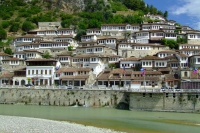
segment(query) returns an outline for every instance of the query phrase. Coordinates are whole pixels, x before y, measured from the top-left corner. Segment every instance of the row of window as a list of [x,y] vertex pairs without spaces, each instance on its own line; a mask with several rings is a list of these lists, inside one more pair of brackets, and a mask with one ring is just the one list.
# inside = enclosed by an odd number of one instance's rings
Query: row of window
[[52,70],[28,70],[28,75],[32,75],[36,74],[47,75],[47,74],[50,75],[52,74]]

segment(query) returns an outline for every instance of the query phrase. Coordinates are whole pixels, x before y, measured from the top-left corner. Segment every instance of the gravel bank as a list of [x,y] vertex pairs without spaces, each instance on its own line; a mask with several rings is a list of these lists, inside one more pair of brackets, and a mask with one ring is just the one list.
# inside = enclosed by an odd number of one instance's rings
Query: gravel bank
[[79,124],[72,123],[66,122],[62,122],[50,120],[34,118],[21,117],[11,116],[1,116],[0,114],[0,133],[121,133],[119,132],[108,129],[92,127],[93,126],[86,126]]

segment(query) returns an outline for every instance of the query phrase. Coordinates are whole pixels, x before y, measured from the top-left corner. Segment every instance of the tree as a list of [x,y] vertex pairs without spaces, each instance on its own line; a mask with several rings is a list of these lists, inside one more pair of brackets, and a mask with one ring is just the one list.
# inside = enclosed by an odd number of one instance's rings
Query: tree
[[68,46],[68,51],[72,51],[73,47],[74,46]]
[[22,30],[27,32],[28,31],[32,30],[34,27],[32,23],[28,21],[25,21],[22,26]]
[[47,51],[45,51],[44,55],[43,53],[43,58],[49,59],[50,57],[51,59],[51,56],[49,52]]
[[4,51],[4,53],[11,55],[13,54],[13,53],[11,49],[12,48],[6,48]]
[[4,29],[9,27],[10,26],[10,22],[8,21],[2,21],[2,23],[1,24]]
[[86,31],[81,29],[79,29],[76,36],[75,37],[76,40],[81,41],[81,37],[82,35],[86,35]]
[[17,32],[19,29],[19,25],[20,27],[19,23],[13,23],[10,28],[9,31],[12,32]]
[[163,17],[167,19],[168,17],[168,11],[165,11],[163,16],[165,16]]
[[7,34],[5,30],[2,28],[0,28],[0,40],[5,39],[7,38]]

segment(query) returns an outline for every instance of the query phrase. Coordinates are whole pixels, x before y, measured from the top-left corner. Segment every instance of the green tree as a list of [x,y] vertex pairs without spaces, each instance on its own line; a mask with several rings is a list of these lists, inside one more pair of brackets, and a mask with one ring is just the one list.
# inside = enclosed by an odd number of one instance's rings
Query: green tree
[[72,51],[73,50],[73,46],[68,46],[68,51]]
[[4,51],[4,53],[11,55],[13,54],[13,53],[11,49],[12,48],[6,48]]
[[5,39],[7,38],[7,34],[5,30],[2,28],[0,28],[0,40]]
[[18,22],[17,24],[16,22],[12,24],[9,30],[11,32],[17,32],[18,31],[20,26]]
[[161,44],[162,44],[169,47],[171,49],[178,49],[178,45],[177,41],[176,41],[172,39],[163,39],[161,40]]
[[44,55],[43,53],[43,58],[49,59],[50,57],[51,59],[51,56],[49,52],[47,51],[45,51]]
[[165,11],[163,16],[165,16],[163,17],[167,19],[168,17],[168,11]]
[[76,36],[75,37],[76,40],[81,41],[81,37],[82,35],[86,35],[86,31],[81,29],[79,29]]
[[4,29],[9,27],[10,23],[9,21],[2,21],[1,26],[2,24],[2,28],[4,28]]
[[108,67],[112,69],[113,67],[115,69],[116,68],[116,64],[108,64]]
[[28,31],[32,30],[33,28],[34,30],[34,27],[32,23],[28,21],[25,21],[22,25],[22,30],[27,32]]

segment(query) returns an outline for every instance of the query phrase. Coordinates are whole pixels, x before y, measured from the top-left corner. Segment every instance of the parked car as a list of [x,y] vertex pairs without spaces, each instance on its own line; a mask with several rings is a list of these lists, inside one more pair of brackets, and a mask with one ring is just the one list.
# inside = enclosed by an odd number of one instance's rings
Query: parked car
[[66,86],[66,89],[72,89],[74,87],[70,86]]
[[30,84],[25,84],[26,87],[28,87],[35,86],[33,85],[29,83]]
[[80,88],[76,86],[72,89],[78,89]]

